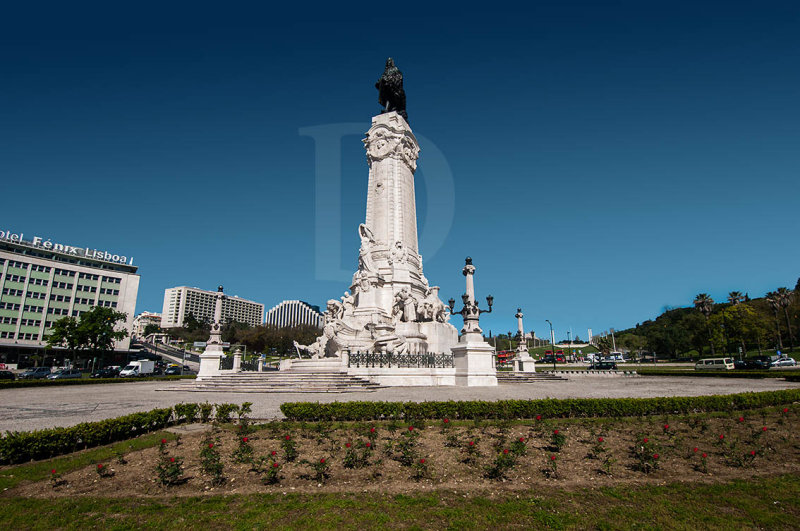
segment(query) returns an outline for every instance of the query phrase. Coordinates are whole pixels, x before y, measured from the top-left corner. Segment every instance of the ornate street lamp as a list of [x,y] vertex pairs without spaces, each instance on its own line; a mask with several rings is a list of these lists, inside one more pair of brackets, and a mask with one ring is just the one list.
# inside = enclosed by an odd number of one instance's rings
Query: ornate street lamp
[[491,313],[494,298],[489,294],[486,298],[489,309],[487,310],[480,309],[475,299],[473,278],[476,268],[472,264],[472,258],[467,256],[462,272],[466,279],[466,292],[461,296],[463,304],[462,310],[455,312],[455,300],[452,298],[448,300],[450,315],[460,314],[464,321],[464,327],[461,332],[464,334],[469,334],[474,333],[481,334],[481,341],[483,340],[482,335],[482,331],[479,326],[479,316],[483,313]]

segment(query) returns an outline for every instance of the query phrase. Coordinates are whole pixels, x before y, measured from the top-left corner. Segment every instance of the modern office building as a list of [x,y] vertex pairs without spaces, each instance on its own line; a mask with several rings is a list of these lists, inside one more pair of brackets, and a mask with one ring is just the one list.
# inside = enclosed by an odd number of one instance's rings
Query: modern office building
[[[216,291],[207,291],[191,287],[183,286],[165,289],[160,327],[164,328],[182,327],[190,312],[196,320],[209,322],[213,321]],[[223,302],[222,317],[223,321],[230,320],[248,324],[252,326],[258,326],[263,323],[264,305],[234,296],[226,296]]]
[[292,327],[300,325],[310,325],[318,328],[322,328],[324,323],[324,318],[318,306],[313,306],[305,302],[297,300],[286,300],[273,307],[266,313],[265,324],[280,327]]
[[145,336],[144,332],[147,326],[152,325],[161,326],[161,313],[146,312],[142,312],[134,318],[132,329],[132,337],[142,338]]
[[115,350],[128,350],[140,278],[130,258],[102,251],[55,243],[37,236],[25,241],[23,234],[0,230],[0,343],[0,360],[4,363],[19,363],[20,357],[43,353],[52,323],[65,316],[77,317],[94,306],[110,307],[128,315],[124,325],[130,336],[114,344]]

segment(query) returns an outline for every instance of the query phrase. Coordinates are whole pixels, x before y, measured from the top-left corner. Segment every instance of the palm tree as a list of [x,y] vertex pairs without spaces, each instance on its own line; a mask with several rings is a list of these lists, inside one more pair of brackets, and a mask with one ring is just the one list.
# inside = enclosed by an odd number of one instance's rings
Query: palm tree
[[699,293],[694,300],[694,305],[705,317],[707,332],[711,349],[712,356],[715,356],[715,348],[712,340],[709,322],[709,318],[713,308],[714,302],[712,298],[707,293]]
[[744,297],[742,293],[738,291],[733,291],[728,294],[728,302],[735,306],[736,305],[740,304],[744,299]]
[[[746,296],[738,291],[733,291],[728,294],[728,301],[731,305],[735,306],[739,305],[742,301],[746,300]],[[742,355],[746,354],[746,347],[743,336],[740,338],[742,350]]]
[[793,337],[788,312],[788,308],[791,302],[793,293],[785,287],[778,287],[776,294],[778,303],[783,310],[785,315],[786,322],[790,343],[790,351],[793,351]]
[[766,299],[770,307],[774,311],[776,329],[777,339],[777,346],[778,350],[783,349],[781,332],[780,329],[780,324],[778,316],[778,311],[780,307],[780,304],[777,292],[767,292]]

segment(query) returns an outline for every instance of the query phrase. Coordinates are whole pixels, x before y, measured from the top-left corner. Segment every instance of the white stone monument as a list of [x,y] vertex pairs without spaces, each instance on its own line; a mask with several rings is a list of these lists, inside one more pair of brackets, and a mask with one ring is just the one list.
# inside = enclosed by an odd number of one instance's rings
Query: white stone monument
[[459,312],[454,312],[454,299],[449,300],[451,314],[458,313],[462,315],[464,323],[458,345],[452,348],[455,367],[455,384],[461,386],[498,386],[494,361],[494,348],[485,341],[479,323],[479,314],[491,312],[493,297],[487,295],[488,310],[480,310],[475,298],[473,277],[475,272],[471,257],[467,257],[465,266],[462,271],[466,279],[466,293],[462,295],[463,309]]
[[200,365],[196,380],[202,380],[223,373],[220,369],[220,361],[224,354],[221,337],[222,302],[225,297],[223,290],[223,286],[219,286],[215,299],[214,321],[211,327],[211,333],[204,352],[200,356]]
[[[372,117],[372,125],[363,141],[366,149],[369,174],[365,223],[358,226],[358,235],[361,242],[358,255],[358,267],[350,287],[339,300],[328,300],[323,333],[313,345],[297,346],[311,355],[312,360],[330,358],[346,361],[344,354],[364,352],[385,352],[397,354],[448,354],[457,341],[457,331],[449,322],[447,308],[439,298],[437,286],[430,286],[423,273],[422,262],[418,249],[414,178],[420,147],[407,121],[395,111]],[[295,368],[303,364],[295,361],[290,365]]]
[[535,367],[535,361],[528,352],[523,325],[523,314],[521,308],[518,308],[515,317],[517,318],[519,341],[514,362],[514,370],[517,372],[536,372]]

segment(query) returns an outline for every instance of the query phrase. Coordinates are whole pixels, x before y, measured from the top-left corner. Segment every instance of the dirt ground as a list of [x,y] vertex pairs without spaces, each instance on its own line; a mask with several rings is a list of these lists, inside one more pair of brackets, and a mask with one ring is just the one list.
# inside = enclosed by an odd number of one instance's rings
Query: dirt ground
[[[713,416],[706,415],[633,419],[534,420],[517,423],[431,422],[408,429],[408,425],[379,422],[342,426],[332,423],[298,425],[278,421],[259,426],[247,435],[255,459],[263,457],[266,469],[277,461],[280,479],[277,484],[264,484],[265,473],[252,470],[252,464],[233,461],[242,436],[238,425],[230,429],[211,428],[182,435],[178,441],[168,441],[163,458],[158,447],[126,454],[124,464],[114,460],[102,463],[113,475],[101,478],[95,465],[63,475],[64,484],[53,487],[51,480],[18,485],[2,495],[34,497],[75,496],[144,497],[169,495],[186,496],[263,492],[353,492],[414,493],[435,489],[462,492],[512,493],[520,490],[596,488],[626,484],[664,484],[677,481],[718,482],[734,479],[800,472],[800,438],[797,431],[800,406],[794,405],[786,412],[781,408]],[[222,458],[224,483],[214,486],[211,476],[201,470],[200,453],[211,441]],[[162,486],[155,470],[160,459],[183,459],[182,481],[175,486]],[[499,456],[514,455],[514,441],[525,450],[499,478],[491,478],[487,471]],[[347,450],[367,455],[368,464],[362,468],[344,468]],[[288,463],[283,445],[287,436],[297,445],[298,458]],[[414,441],[408,453],[412,466],[401,464],[401,445],[410,439]],[[317,464],[325,458],[328,477],[321,482],[310,464]],[[559,452],[552,445],[554,430],[565,436],[565,444]],[[474,462],[466,462],[470,440],[479,453]],[[373,427],[371,450],[364,448]],[[656,467],[650,471],[642,470],[642,464]],[[704,470],[702,454],[707,454]]]

